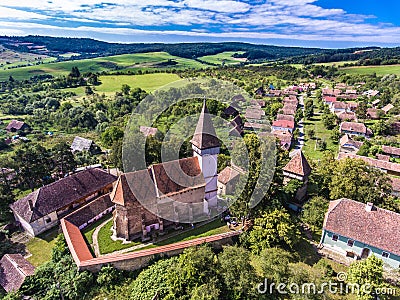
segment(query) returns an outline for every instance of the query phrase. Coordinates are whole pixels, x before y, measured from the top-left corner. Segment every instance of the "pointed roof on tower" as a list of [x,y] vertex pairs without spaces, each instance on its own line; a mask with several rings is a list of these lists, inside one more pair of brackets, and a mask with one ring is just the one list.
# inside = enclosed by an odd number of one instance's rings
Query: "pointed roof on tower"
[[220,142],[216,134],[215,129],[213,125],[212,120],[206,105],[206,101],[204,100],[202,111],[200,115],[198,123],[191,143],[195,146],[200,149],[205,149],[217,147],[220,147]]
[[289,162],[283,169],[283,171],[289,172],[298,175],[302,176],[306,176],[310,175],[311,171],[311,168],[309,164],[302,151],[300,149],[292,158]]

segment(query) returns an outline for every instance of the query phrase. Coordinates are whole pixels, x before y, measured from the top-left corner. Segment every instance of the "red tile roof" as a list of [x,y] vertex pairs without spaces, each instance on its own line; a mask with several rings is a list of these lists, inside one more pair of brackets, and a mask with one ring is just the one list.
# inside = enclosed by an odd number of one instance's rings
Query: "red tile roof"
[[346,131],[358,133],[367,134],[367,128],[363,123],[349,122],[344,122],[340,124],[340,130],[342,131]]
[[337,113],[338,118],[342,121],[350,120],[352,121],[356,121],[357,119],[356,114],[354,112],[348,111],[350,112],[344,111]]
[[[89,196],[116,181],[117,177],[113,175],[109,174],[106,171],[96,168],[81,171],[61,179],[55,182],[42,187],[25,197],[10,205],[11,209],[28,222],[31,222],[39,219],[51,213],[69,205],[79,200]],[[33,210],[30,209],[29,200],[33,206]]]
[[74,225],[68,221],[62,218],[61,222],[61,226],[68,246],[72,256],[74,260],[78,267],[80,266],[82,261],[91,260],[93,257],[78,227]]
[[280,127],[285,128],[294,129],[295,125],[293,121],[281,120],[277,120],[272,123],[273,128],[274,127]]
[[324,97],[324,101],[329,103],[330,102],[336,102],[337,100],[337,98],[332,96],[324,96],[323,99]]
[[344,159],[348,158],[355,159],[360,159],[372,166],[383,170],[390,171],[396,173],[400,173],[400,164],[384,161],[368,157],[353,154],[340,152],[338,155],[338,159]]
[[276,118],[276,120],[283,120],[290,121],[294,122],[295,120],[294,116],[292,115],[278,114]]
[[283,169],[283,171],[302,176],[307,176],[311,174],[311,168],[309,164],[301,150],[299,150],[292,158],[289,162]]
[[394,147],[383,145],[382,148],[383,153],[390,155],[393,155],[400,156],[400,148]]
[[11,120],[7,127],[6,128],[7,131],[16,130],[20,130],[25,126],[27,126],[25,122],[16,120]]
[[153,136],[159,131],[157,130],[159,129],[145,126],[140,126],[140,132],[142,132],[143,133],[145,137],[152,136]]
[[28,262],[22,255],[18,254],[5,254],[0,261],[0,284],[7,292],[16,291],[20,288],[24,281],[26,277],[34,274],[35,267]]
[[400,223],[400,215],[391,211],[375,207],[370,211],[366,211],[366,204],[348,199],[339,199],[341,200],[331,201],[324,222],[324,229],[334,233],[369,245],[400,256],[400,232],[397,227]]
[[236,170],[229,166],[226,167],[226,168],[221,171],[218,175],[218,181],[226,185],[230,181],[236,178],[241,174]]

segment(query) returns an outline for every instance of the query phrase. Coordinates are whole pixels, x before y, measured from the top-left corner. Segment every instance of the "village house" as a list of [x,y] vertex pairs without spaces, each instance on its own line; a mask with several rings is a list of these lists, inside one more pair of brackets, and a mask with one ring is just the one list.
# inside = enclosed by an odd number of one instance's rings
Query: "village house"
[[379,99],[375,99],[377,100],[372,101],[372,103],[371,103],[374,108],[377,108],[377,105],[382,101]]
[[383,260],[385,265],[397,269],[400,265],[400,233],[397,226],[400,222],[400,214],[387,210],[379,208],[370,203],[366,204],[348,199],[340,199],[330,202],[328,210],[325,216],[320,244],[321,248],[355,259],[363,259],[368,258],[372,254]]
[[337,102],[337,98],[334,96],[323,96],[323,100],[325,103],[325,104],[329,105],[334,102]]
[[389,155],[391,157],[396,158],[400,158],[400,148],[394,147],[384,145],[383,144],[382,149],[383,154]]
[[399,198],[400,198],[400,178],[394,177],[390,177],[392,190],[391,189],[391,194],[396,197]]
[[16,221],[18,221],[28,234],[35,236],[57,225],[60,219],[85,204],[100,196],[110,192],[117,178],[103,170],[96,168],[79,172],[42,187],[10,205]]
[[383,111],[381,109],[373,108],[367,108],[367,112],[366,114],[369,119],[375,120],[380,119],[382,114],[383,114]]
[[342,122],[346,121],[357,122],[357,117],[355,113],[351,111],[343,111],[336,113],[337,116],[340,121]]
[[293,133],[295,126],[294,122],[293,121],[281,120],[277,120],[272,123],[272,129],[273,131],[278,130],[283,131],[287,131],[291,133]]
[[223,195],[233,195],[235,191],[235,188],[240,178],[240,173],[238,169],[233,166],[227,166],[226,168],[221,171],[218,175],[218,194]]
[[276,118],[276,120],[283,120],[288,121],[295,122],[295,119],[293,115],[290,115],[278,114]]
[[[290,180],[295,179],[303,182],[303,186],[299,188],[296,192],[295,199],[296,201],[301,202],[306,198],[307,194],[308,182],[308,178],[312,170],[309,164],[302,151],[298,150],[292,157],[288,163],[283,169],[284,180],[284,184],[287,184]],[[292,209],[297,210],[297,206],[292,207],[292,205],[290,205]]]
[[387,106],[382,107],[381,111],[382,110],[385,114],[388,114],[390,110],[392,110],[394,107],[394,105],[390,104],[385,105]]
[[389,175],[400,176],[400,164],[395,163],[381,160],[363,156],[353,154],[349,153],[339,153],[338,156],[338,160],[343,159],[349,158],[354,159],[360,159],[367,163],[369,165],[376,168]]
[[11,120],[7,127],[6,126],[6,131],[10,133],[23,132],[29,131],[31,130],[30,126],[25,123],[26,122],[15,120]]
[[265,111],[262,110],[262,109],[254,107],[251,107],[247,109],[246,108],[245,117],[248,120],[261,120],[265,115]]
[[[140,238],[146,241],[153,232],[163,233],[165,228],[169,226],[175,226],[177,222],[192,223],[194,219],[199,220],[199,218],[208,219],[209,209],[217,207],[217,194],[218,190],[217,181],[217,160],[220,148],[220,143],[217,137],[205,102],[193,137],[191,141],[193,150],[193,157],[181,159],[153,165],[146,169],[122,174],[119,178],[110,196],[115,206],[113,228],[115,236],[125,240],[132,240]],[[163,218],[159,217],[159,211],[163,212]]]
[[359,136],[368,137],[372,135],[372,131],[366,127],[363,123],[351,122],[342,122],[339,129],[340,133],[345,134],[347,134],[351,136]]
[[237,109],[231,105],[229,106],[224,110],[224,114],[229,117],[235,117],[240,114],[239,113]]
[[302,181],[306,183],[308,182],[308,177],[311,173],[311,168],[309,164],[302,151],[298,150],[292,157],[290,161],[288,163],[283,169],[283,174],[285,178],[286,183],[292,179],[296,179]]
[[290,148],[292,144],[293,135],[288,131],[284,130],[275,130],[271,133],[279,140],[280,144],[280,145],[283,149],[288,151]]
[[360,149],[363,144],[363,142],[353,140],[349,135],[345,134],[345,135],[341,137],[339,144],[340,145],[339,150],[339,152],[356,154]]
[[139,128],[140,132],[142,132],[145,137],[154,136],[155,136],[158,131],[158,129],[156,128],[144,126],[140,126]]
[[379,95],[380,92],[376,90],[368,90],[362,93],[364,94],[361,95],[366,96],[369,98],[374,97],[378,95]]
[[35,267],[30,263],[20,254],[5,254],[0,261],[0,284],[6,292],[10,292],[17,291],[22,285],[25,281],[26,277],[34,275]]
[[77,136],[76,136],[73,141],[71,145],[71,150],[73,153],[86,151],[92,154],[97,154],[101,152],[100,148],[97,146],[93,140],[88,139]]
[[293,115],[293,117],[296,113],[297,109],[297,105],[288,104],[286,103],[280,111],[280,113],[287,115]]

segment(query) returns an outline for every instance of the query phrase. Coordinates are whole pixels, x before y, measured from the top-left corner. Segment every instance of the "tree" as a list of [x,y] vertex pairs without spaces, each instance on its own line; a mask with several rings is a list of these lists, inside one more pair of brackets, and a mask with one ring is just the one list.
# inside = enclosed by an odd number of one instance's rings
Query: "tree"
[[311,226],[314,230],[321,229],[323,224],[325,214],[327,210],[329,205],[329,201],[328,201],[323,197],[319,196],[315,196],[310,200],[303,206],[302,219],[303,222]]
[[53,164],[53,169],[60,179],[61,178],[63,177],[70,172],[74,171],[77,165],[77,162],[76,162],[73,154],[69,145],[64,142],[65,143],[60,143],[53,147],[51,151],[54,165]]
[[274,209],[273,211],[264,213],[263,215],[254,219],[254,226],[252,230],[249,234],[250,247],[254,253],[260,253],[264,249],[279,245],[283,245],[293,247],[298,240],[299,232],[295,223],[289,214],[285,209]]
[[289,264],[294,261],[293,255],[289,252],[280,248],[275,247],[271,248],[267,248],[262,251],[258,257],[257,264],[261,268],[262,277],[267,278],[271,282],[279,283],[286,282],[290,275],[289,268]]
[[113,126],[112,127],[108,127],[102,134],[101,136],[101,140],[104,146],[109,147],[111,147],[115,141],[122,140],[124,133],[119,127]]
[[338,161],[336,165],[333,169],[331,180],[329,184],[330,194],[331,199],[348,198],[365,203],[370,202],[374,203],[379,206],[381,205],[392,210],[396,207],[388,201],[387,197],[390,193],[391,188],[389,176],[377,169],[369,167],[362,159],[355,159],[347,158]]
[[190,295],[193,290],[197,287],[206,284],[215,283],[218,287],[217,269],[215,263],[215,255],[209,246],[201,246],[196,248],[191,248],[185,249],[184,253],[179,256],[176,264],[173,269],[171,269],[167,277],[167,283],[170,287],[168,295],[164,298],[169,300],[176,299],[181,299],[187,295]]
[[337,116],[331,113],[324,113],[322,117],[322,120],[325,127],[329,130],[333,129],[336,125],[337,121]]
[[127,94],[128,96],[131,90],[131,87],[129,85],[125,84],[123,84],[121,88],[122,93],[127,96]]
[[339,143],[340,137],[340,133],[339,129],[335,128],[334,128],[331,133],[331,137],[330,135],[332,141],[336,144]]
[[304,108],[304,115],[306,119],[309,119],[313,117],[314,113],[314,106],[313,101],[312,99],[308,99],[305,101]]
[[[375,292],[378,288],[382,288],[384,286],[383,281],[383,260],[379,259],[373,255],[364,260],[352,263],[348,270],[348,276],[347,281],[352,284],[357,284],[360,288],[357,294],[357,299],[364,300],[369,300],[376,299],[375,296],[376,296]],[[367,287],[368,284],[370,288],[366,291],[361,288],[362,286]]]
[[389,130],[389,126],[386,124],[385,120],[381,120],[383,119],[380,120],[371,126],[371,130],[372,130],[375,136],[378,135],[383,135],[387,134]]
[[315,130],[314,129],[310,129],[309,131],[308,129],[307,135],[308,133],[308,137],[311,139],[314,139],[315,137]]
[[29,187],[33,191],[36,186],[45,183],[50,176],[51,167],[50,152],[42,146],[38,144],[24,144],[21,148],[16,151],[13,157],[14,161],[16,165],[16,170],[19,176],[21,185]]
[[257,296],[255,288],[258,282],[257,278],[258,278],[254,268],[249,262],[251,259],[251,253],[247,250],[243,248],[235,246],[229,246],[224,248],[223,252],[218,257],[221,269],[220,272],[225,284],[226,293],[223,293],[230,299],[255,299]]
[[73,66],[69,75],[69,77],[75,78],[79,78],[81,75],[79,70],[78,67],[74,66],[74,68]]
[[367,118],[367,104],[365,102],[361,101],[358,106],[356,110],[356,114],[359,119],[364,120]]
[[93,90],[90,86],[86,86],[85,89],[85,95],[88,96],[92,95],[94,94]]

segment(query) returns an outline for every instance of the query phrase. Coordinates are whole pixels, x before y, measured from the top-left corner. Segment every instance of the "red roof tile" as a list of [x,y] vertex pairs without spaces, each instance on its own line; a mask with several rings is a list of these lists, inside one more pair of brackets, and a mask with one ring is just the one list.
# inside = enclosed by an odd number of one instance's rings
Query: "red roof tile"
[[393,155],[400,156],[400,148],[394,147],[383,145],[382,148],[383,153],[390,155]]
[[221,171],[218,175],[218,181],[226,185],[230,181],[236,178],[241,174],[230,166],[227,166],[226,168]]
[[355,159],[360,159],[372,166],[386,171],[390,171],[396,173],[400,173],[400,164],[384,161],[368,157],[353,154],[340,152],[338,155],[338,159],[344,159],[348,158]]
[[283,171],[284,171],[298,175],[303,176],[307,176],[311,174],[311,168],[309,164],[301,150],[299,150],[292,158],[289,162],[283,169]]
[[341,200],[331,201],[327,214],[326,214],[323,228],[328,231],[369,245],[400,256],[400,232],[397,225],[400,224],[400,215],[391,211],[375,207],[370,211],[366,211],[366,204],[348,199],[339,199]]
[[293,121],[281,120],[277,120],[272,123],[273,128],[274,127],[280,127],[285,128],[294,129],[295,125]]

